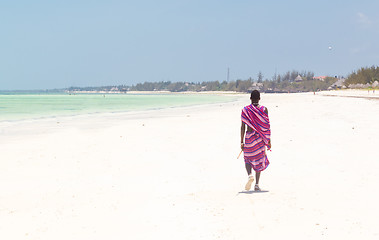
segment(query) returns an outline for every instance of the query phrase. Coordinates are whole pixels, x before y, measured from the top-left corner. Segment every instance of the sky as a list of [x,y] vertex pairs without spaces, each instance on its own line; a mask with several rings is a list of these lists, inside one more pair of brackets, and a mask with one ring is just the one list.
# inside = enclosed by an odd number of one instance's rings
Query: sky
[[19,1],[0,0],[0,90],[27,90],[95,86],[124,85],[130,86],[142,82],[172,81],[198,82],[207,81],[226,81],[228,68],[230,73],[230,80],[256,78],[260,70],[265,78],[271,79],[274,74],[283,74],[289,70],[312,71],[316,75],[345,76],[362,67],[378,65],[379,59],[379,16],[377,12],[379,1],[375,0],[345,1],[329,0],[306,1],[285,0],[258,1],[250,0],[155,0],[125,1],[111,0],[73,0],[57,1],[49,0]]

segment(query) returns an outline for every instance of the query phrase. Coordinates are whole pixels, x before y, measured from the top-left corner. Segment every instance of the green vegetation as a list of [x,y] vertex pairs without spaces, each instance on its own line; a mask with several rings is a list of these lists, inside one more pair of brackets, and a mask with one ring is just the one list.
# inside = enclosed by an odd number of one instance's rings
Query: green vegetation
[[70,91],[79,91],[116,92],[139,91],[164,91],[177,92],[192,91],[196,92],[205,91],[225,91],[248,92],[254,89],[257,89],[263,92],[303,92],[325,90],[329,88],[337,79],[329,77],[323,80],[314,79],[314,73],[305,71],[301,72],[293,70],[281,75],[276,74],[270,79],[265,79],[261,71],[257,75],[257,79],[255,80],[251,78],[244,80],[239,79],[234,81],[226,81],[218,82],[220,81],[197,82],[172,82],[168,81],[139,83],[132,86],[119,85],[119,86],[87,87],[83,88],[73,87],[66,90]]
[[287,72],[281,75],[276,73],[271,79],[264,79],[263,73],[259,72],[256,80],[251,78],[244,80],[239,79],[234,81],[229,81],[187,82],[172,82],[168,81],[139,83],[135,85],[131,86],[122,85],[116,86],[90,87],[81,88],[77,87],[72,87],[66,90],[71,91],[124,92],[131,91],[164,91],[177,92],[192,91],[196,92],[205,91],[225,91],[248,92],[254,89],[257,89],[263,92],[305,92],[325,90],[332,88],[340,88],[344,87],[359,88],[377,87],[379,79],[379,67],[372,66],[367,68],[362,68],[355,72],[349,75],[347,79],[340,79],[337,84],[337,78],[331,77],[325,77],[321,79],[315,78],[313,72],[307,71],[300,72],[295,70]]
[[131,91],[169,91],[174,92],[193,91],[197,92],[202,91],[241,91],[239,92],[247,91],[249,87],[251,87],[253,82],[250,80],[242,81],[241,79],[236,81],[232,81],[228,82],[224,81],[220,83],[219,81],[214,81],[198,83],[190,82],[192,83],[184,82],[161,82],[153,83],[149,82],[141,83],[131,87],[130,88]]
[[139,83],[135,85],[129,86],[125,85],[93,87],[72,87],[64,89],[53,89],[29,91],[1,91],[0,95],[16,93],[48,93],[50,94],[64,92],[104,92],[125,93],[129,91],[161,91],[180,92],[191,91],[195,92],[208,91],[224,91],[247,92],[257,89],[263,92],[305,92],[318,91],[332,89],[355,88],[367,88],[365,89],[379,88],[379,66],[372,66],[370,67],[363,67],[358,70],[351,73],[346,79],[342,78],[339,79],[332,77],[315,78],[313,72],[307,71],[300,72],[295,70],[287,72],[281,75],[276,74],[269,79],[264,77],[262,73],[259,71],[256,79],[251,78],[243,80],[240,79],[231,81],[183,82],[174,82],[168,81]]
[[373,87],[371,86],[377,87],[377,82],[375,85],[375,81],[379,82],[379,67],[375,66],[371,66],[371,67],[362,68],[350,74],[346,80],[345,83],[346,86],[357,87]]
[[[260,71],[257,75],[257,80],[250,78],[246,80],[240,80],[226,82],[226,81],[218,82],[220,81],[214,81],[198,83],[190,82],[150,82],[140,83],[134,86],[128,88],[133,91],[169,91],[173,92],[192,91],[226,91],[247,92],[256,89],[265,92],[303,92],[325,90],[329,88],[337,79],[329,77],[323,80],[314,79],[314,72],[305,71],[301,72],[293,70],[292,72],[289,71],[282,75],[274,75],[271,80],[267,79],[263,80],[265,78]],[[298,75],[302,76],[300,81],[294,81]]]

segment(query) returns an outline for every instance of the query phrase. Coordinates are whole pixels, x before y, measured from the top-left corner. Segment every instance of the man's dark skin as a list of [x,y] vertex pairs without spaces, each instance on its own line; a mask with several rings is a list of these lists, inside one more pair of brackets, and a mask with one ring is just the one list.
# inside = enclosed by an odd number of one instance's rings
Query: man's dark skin
[[[242,121],[241,128],[241,148],[243,151],[244,147],[244,138],[246,127],[245,123],[243,122]],[[260,98],[256,99],[249,98],[251,99],[251,104],[257,107],[259,107],[259,102]],[[250,164],[246,163],[245,162],[245,167],[247,171],[248,175],[250,175],[252,171],[252,167]],[[256,171],[256,175],[255,173],[256,179],[256,184],[259,184],[260,172]],[[247,126],[247,132],[251,132],[254,131],[251,127]],[[269,146],[270,149],[271,147],[271,139],[268,144]],[[268,114],[268,111],[266,107],[265,108],[265,113]]]

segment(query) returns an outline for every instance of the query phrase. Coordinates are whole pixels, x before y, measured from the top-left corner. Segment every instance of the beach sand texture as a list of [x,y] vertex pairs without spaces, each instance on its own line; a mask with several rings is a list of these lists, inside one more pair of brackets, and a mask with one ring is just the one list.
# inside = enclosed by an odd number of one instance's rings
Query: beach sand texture
[[263,192],[243,191],[247,177],[242,157],[236,159],[239,152],[240,113],[243,106],[249,104],[249,95],[241,95],[241,100],[231,103],[161,110],[130,114],[108,114],[74,117],[67,117],[8,123],[0,123],[0,239],[81,239],[287,239],[291,238],[314,239],[379,239],[378,217],[379,147],[379,99],[371,99],[325,96],[320,93],[300,93],[296,94],[261,94],[261,104],[268,107],[272,130],[272,152],[267,153],[271,164],[261,175],[260,186]]

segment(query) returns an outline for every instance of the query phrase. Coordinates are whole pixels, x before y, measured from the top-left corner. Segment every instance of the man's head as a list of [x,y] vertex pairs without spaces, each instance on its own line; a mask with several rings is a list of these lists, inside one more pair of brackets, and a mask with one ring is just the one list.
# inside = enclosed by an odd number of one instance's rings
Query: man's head
[[258,90],[254,90],[251,92],[251,96],[250,98],[252,102],[258,102],[260,99],[260,92]]

